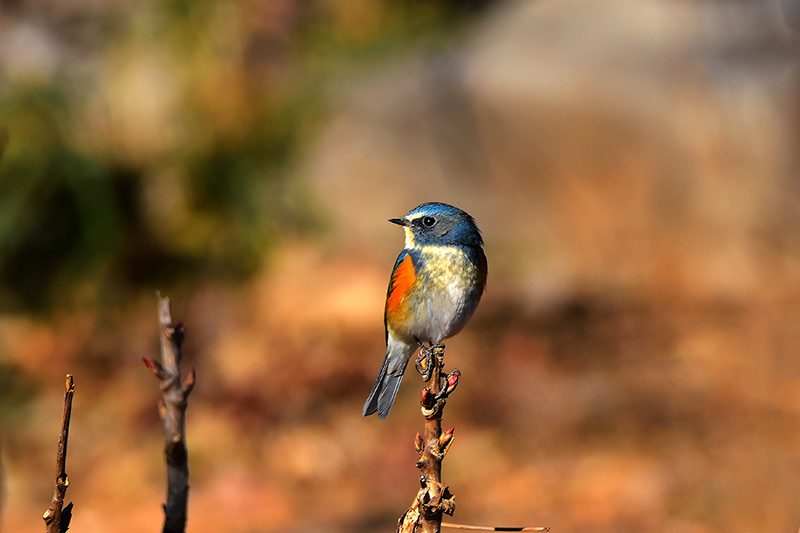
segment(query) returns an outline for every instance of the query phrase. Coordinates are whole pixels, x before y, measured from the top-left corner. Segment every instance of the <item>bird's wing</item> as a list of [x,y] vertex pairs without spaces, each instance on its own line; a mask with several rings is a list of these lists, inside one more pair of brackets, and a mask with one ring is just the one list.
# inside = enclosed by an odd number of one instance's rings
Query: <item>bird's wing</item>
[[403,314],[408,310],[402,306],[403,301],[410,291],[416,280],[416,270],[413,256],[408,249],[404,249],[398,256],[391,274],[387,295],[384,318],[386,333],[386,340],[388,345],[388,336],[389,320],[396,323],[404,320]]

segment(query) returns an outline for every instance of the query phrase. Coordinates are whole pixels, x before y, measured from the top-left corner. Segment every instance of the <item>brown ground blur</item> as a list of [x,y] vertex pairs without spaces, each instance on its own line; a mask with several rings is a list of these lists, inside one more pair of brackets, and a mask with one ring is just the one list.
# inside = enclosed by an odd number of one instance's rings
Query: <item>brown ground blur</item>
[[[457,428],[443,471],[459,505],[453,521],[489,525],[548,525],[555,532],[795,532],[800,524],[800,193],[798,182],[799,9],[791,2],[675,2],[660,0],[544,0],[490,4],[435,52],[421,45],[333,81],[320,96],[323,110],[288,163],[291,184],[280,206],[310,198],[322,231],[294,232],[271,220],[263,239],[275,243],[255,272],[238,284],[207,277],[171,292],[173,315],[188,326],[184,368],[196,367],[198,378],[187,412],[191,479],[189,532],[389,532],[417,489],[413,436],[422,426],[417,402],[421,381],[410,371],[389,419],[361,418],[360,410],[379,367],[383,350],[382,308],[389,271],[403,238],[386,220],[428,200],[452,202],[474,215],[483,231],[490,270],[488,292],[468,328],[448,343],[446,365],[461,368],[463,381],[447,406],[445,425]],[[132,533],[158,530],[165,488],[155,382],[140,361],[157,354],[156,279],[115,305],[68,306],[44,315],[11,311],[0,314],[0,355],[4,372],[2,532],[42,531],[41,516],[50,501],[64,373],[75,374],[76,390],[68,458],[69,498],[75,505],[72,531]],[[164,94],[150,76],[166,76],[156,50],[133,52],[123,46],[109,51],[124,68],[103,74],[112,117],[97,132],[98,152],[123,153],[136,165],[163,160],[156,140],[178,142],[162,113],[182,104],[177,90]],[[248,69],[219,62],[202,74],[195,102],[222,133],[252,89],[230,80]],[[181,207],[167,199],[181,178],[170,161],[150,183],[155,223],[176,239],[183,222],[163,218]],[[322,2],[352,40],[369,33],[373,2],[363,1],[358,8]],[[280,31],[262,27],[291,11],[289,2],[243,3],[262,15],[222,33],[258,30],[280,41]],[[127,92],[126,79],[151,88],[145,97]],[[22,21],[6,17],[0,29],[21,31]],[[192,232],[214,232],[197,217]],[[192,249],[202,237],[187,237],[179,245]],[[282,74],[266,69],[263,84]]]

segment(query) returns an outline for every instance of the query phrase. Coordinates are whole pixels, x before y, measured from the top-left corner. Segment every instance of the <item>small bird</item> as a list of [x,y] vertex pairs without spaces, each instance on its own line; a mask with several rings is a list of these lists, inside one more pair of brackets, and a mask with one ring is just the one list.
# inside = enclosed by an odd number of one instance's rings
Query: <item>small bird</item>
[[410,357],[425,343],[434,346],[459,333],[472,316],[481,298],[486,283],[487,262],[483,249],[483,240],[473,218],[463,210],[448,204],[432,202],[422,204],[408,212],[405,217],[388,220],[403,227],[405,232],[405,246],[396,260],[389,283],[384,318],[387,349],[381,369],[362,411],[363,417],[377,412],[380,419],[384,419],[389,415]]

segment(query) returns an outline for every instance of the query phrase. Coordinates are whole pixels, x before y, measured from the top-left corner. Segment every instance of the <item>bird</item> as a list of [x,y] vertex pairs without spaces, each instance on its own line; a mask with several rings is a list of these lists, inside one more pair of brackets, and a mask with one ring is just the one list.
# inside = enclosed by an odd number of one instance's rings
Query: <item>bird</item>
[[390,278],[384,312],[386,351],[380,371],[362,411],[363,417],[376,413],[382,421],[389,415],[411,356],[427,342],[431,348],[460,332],[471,318],[479,303],[485,288],[488,269],[481,233],[471,215],[461,209],[445,203],[429,202],[415,207],[402,218],[392,218],[388,221],[403,227],[405,234],[405,246],[396,259]]

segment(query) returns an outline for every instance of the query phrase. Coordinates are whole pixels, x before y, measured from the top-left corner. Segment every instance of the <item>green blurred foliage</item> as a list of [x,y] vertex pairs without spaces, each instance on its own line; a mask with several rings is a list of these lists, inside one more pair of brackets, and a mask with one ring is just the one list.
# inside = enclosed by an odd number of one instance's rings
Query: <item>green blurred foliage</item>
[[103,163],[82,155],[66,142],[63,128],[69,106],[64,94],[53,87],[21,88],[0,101],[0,116],[10,132],[12,139],[0,170],[0,305],[38,309],[44,306],[59,277],[71,277],[91,272],[102,259],[114,253],[120,238],[120,226],[116,195]]
[[[0,128],[7,133],[8,145],[0,165],[0,309],[42,313],[78,301],[113,301],[136,289],[173,288],[176,282],[191,284],[207,279],[238,282],[257,270],[270,249],[287,234],[303,235],[321,228],[312,194],[293,178],[291,168],[324,108],[326,86],[411,46],[438,46],[485,2],[300,1],[228,3],[215,0],[170,0],[166,2],[143,1],[130,5],[70,5],[58,21],[43,11],[40,15],[44,43],[51,43],[54,68],[0,77]],[[6,9],[31,13],[24,1]]]

